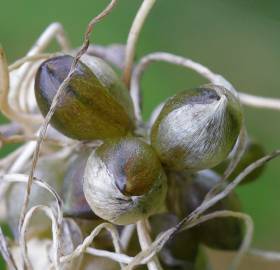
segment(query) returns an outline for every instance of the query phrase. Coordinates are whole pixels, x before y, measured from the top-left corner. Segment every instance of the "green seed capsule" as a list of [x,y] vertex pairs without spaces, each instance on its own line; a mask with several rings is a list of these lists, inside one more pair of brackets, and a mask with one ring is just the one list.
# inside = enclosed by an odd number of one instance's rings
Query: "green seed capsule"
[[[245,168],[254,162],[261,158],[265,156],[265,151],[262,145],[256,142],[248,140],[247,144],[246,145],[244,153],[240,161],[228,179],[229,181],[233,181]],[[265,165],[261,166],[256,169],[251,173],[244,178],[240,184],[244,184],[252,182],[261,176],[265,168]],[[213,169],[217,172],[221,174],[225,171],[230,161],[230,158],[220,164],[216,167]]]
[[63,181],[62,192],[62,198],[64,203],[63,206],[63,210],[64,216],[77,218],[81,218],[90,219],[97,218],[89,206],[85,198],[83,190],[83,177],[86,164],[87,160],[89,156],[90,152],[89,150],[83,150],[79,155],[75,155],[71,160],[68,166],[68,168]]
[[87,163],[84,176],[84,190],[85,196],[90,206],[96,215],[117,224],[129,224],[146,217],[160,210],[164,202],[167,186],[165,173],[155,153],[151,147],[140,139],[130,137],[106,141],[91,154]]
[[213,167],[223,161],[228,155],[235,143],[240,132],[242,121],[242,114],[240,104],[236,97],[224,88],[220,86],[208,84],[195,89],[182,92],[169,99],[165,104],[152,128],[151,135],[151,143],[163,163],[171,169],[179,171],[185,169],[195,171]]
[[[56,110],[51,121],[52,126],[65,135],[72,138],[80,140],[93,140],[120,137],[125,135],[134,129],[134,115],[132,101],[126,88],[109,65],[99,58],[87,56],[83,56],[79,62],[75,71],[58,103]],[[42,63],[38,70],[35,80],[35,94],[38,105],[44,117],[49,110],[54,97],[59,87],[68,74],[74,57],[67,55],[63,55],[49,59]]]
[[[207,193],[220,182],[220,177],[212,171],[206,170],[194,174],[171,172],[168,176],[170,185],[168,197],[168,208],[173,212],[174,212],[181,218],[185,217],[197,208],[203,201]],[[235,250],[239,248],[243,239],[243,224],[241,220],[231,217],[227,217],[225,218],[216,218],[200,224],[193,228],[194,229],[199,240],[206,245],[213,248],[225,250]],[[236,194],[232,191],[228,196],[217,203],[205,213],[209,213],[220,210],[241,211],[241,206],[239,200]]]

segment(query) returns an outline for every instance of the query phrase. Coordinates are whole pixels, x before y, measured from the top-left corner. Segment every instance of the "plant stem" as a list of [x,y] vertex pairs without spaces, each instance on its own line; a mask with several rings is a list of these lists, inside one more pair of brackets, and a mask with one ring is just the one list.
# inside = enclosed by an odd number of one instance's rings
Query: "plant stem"
[[[149,248],[152,242],[152,241],[148,232],[147,225],[148,220],[141,220],[137,222],[137,230],[139,242],[142,250]],[[163,270],[157,257],[155,255],[152,260],[153,261],[148,262],[147,265],[149,270]]]
[[156,1],[157,0],[144,0],[136,16],[135,17],[130,30],[127,41],[127,44],[125,56],[125,61],[123,77],[124,82],[129,88],[130,84],[131,76],[133,63],[135,55],[136,47],[140,32],[145,22],[146,18]]
[[272,98],[265,97],[259,96],[250,95],[245,93],[240,93],[239,91],[239,96],[241,100],[241,102],[245,105],[258,108],[265,108],[269,109],[280,110],[280,99]]
[[18,269],[15,262],[13,257],[8,247],[8,245],[6,239],[4,235],[1,226],[0,228],[0,256],[2,253],[3,258],[7,264],[8,268],[12,270],[16,270]]
[[45,137],[48,126],[51,119],[56,109],[59,100],[63,94],[66,86],[70,80],[74,73],[79,60],[83,54],[87,51],[89,44],[90,35],[93,30],[94,26],[112,11],[118,0],[112,0],[102,12],[91,20],[85,32],[83,45],[76,55],[74,59],[69,72],[67,76],[59,87],[53,100],[49,111],[46,116],[42,125],[39,132],[39,139],[37,142],[35,150],[33,156],[31,170],[29,176],[28,182],[24,198],[24,201],[20,217],[19,224],[19,230],[21,231],[24,219],[27,211],[27,207],[29,202],[29,197],[31,190],[33,179],[34,174],[39,156],[40,150],[41,145]]
[[129,245],[129,244],[134,232],[135,232],[135,224],[132,224],[125,226],[122,231],[120,239],[121,244],[123,251],[126,251]]
[[265,108],[269,109],[280,110],[280,99],[264,97],[250,95],[243,93],[237,92],[233,85],[222,76],[219,74],[215,73],[207,67],[199,63],[187,58],[169,53],[165,52],[155,52],[144,56],[138,63],[133,71],[130,90],[135,109],[135,114],[137,121],[141,122],[141,112],[140,101],[141,97],[140,92],[140,82],[145,70],[147,69],[150,64],[157,62],[164,62],[190,69],[194,71],[209,81],[214,84],[221,85],[231,92],[235,96],[240,98],[241,103],[248,106],[259,108]]

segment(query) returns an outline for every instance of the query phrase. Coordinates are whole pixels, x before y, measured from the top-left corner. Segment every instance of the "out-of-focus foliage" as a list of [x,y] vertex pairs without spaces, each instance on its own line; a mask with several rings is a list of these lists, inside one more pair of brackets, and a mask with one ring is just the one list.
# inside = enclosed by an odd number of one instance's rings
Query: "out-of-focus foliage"
[[[213,0],[209,1],[195,0],[158,0],[143,30],[137,50],[137,58],[152,51],[168,51],[189,57],[204,64],[217,72],[222,74],[240,90],[260,95],[280,97],[280,80],[279,76],[280,58],[280,2],[276,0]],[[0,0],[0,41],[6,51],[9,62],[23,56],[46,26],[52,22],[58,21],[63,24],[74,46],[80,45],[85,28],[89,20],[100,11],[107,1],[89,0],[80,1],[64,0],[37,1],[33,0],[23,1],[16,1]],[[279,232],[280,218],[279,209],[280,173],[279,169],[280,159],[269,164],[265,172],[258,181],[249,185],[243,186],[238,189],[245,211],[251,214],[255,222],[255,230],[254,245],[260,247],[271,249],[279,249],[280,231]],[[153,107],[177,91],[200,85],[206,82],[191,71],[165,64],[155,64],[148,69],[142,84],[144,96],[144,115],[146,120]],[[99,44],[124,43],[132,20],[138,7],[142,1],[138,0],[121,0],[112,15],[97,26],[91,40]],[[245,108],[246,122],[250,135],[263,143],[266,149],[270,151],[280,146],[280,127],[279,122],[280,112]],[[0,156],[3,156],[8,148],[1,150]],[[50,48],[54,51],[58,47],[54,45]]]

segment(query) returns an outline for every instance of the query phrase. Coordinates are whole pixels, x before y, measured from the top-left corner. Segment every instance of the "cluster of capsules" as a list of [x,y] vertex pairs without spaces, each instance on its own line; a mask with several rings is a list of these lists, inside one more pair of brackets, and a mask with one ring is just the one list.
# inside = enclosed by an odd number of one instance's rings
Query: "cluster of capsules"
[[[74,151],[65,163],[41,159],[38,164],[51,179],[63,179],[62,187],[59,188],[63,201],[63,215],[78,221],[86,220],[87,225],[100,223],[105,220],[118,225],[133,224],[148,217],[154,237],[190,214],[202,203],[208,193],[220,183],[223,173],[233,157],[243,123],[243,114],[239,100],[232,92],[219,85],[208,84],[178,93],[164,103],[144,130],[146,132],[139,132],[139,124],[135,119],[134,106],[128,90],[112,67],[102,59],[86,54],[81,57],[72,76],[59,99],[50,122],[53,128],[67,137],[82,142],[82,147]],[[241,220],[230,217],[210,220],[187,231],[180,232],[170,240],[160,253],[160,258],[165,269],[195,269],[201,244],[217,249],[228,250],[236,250],[240,247],[243,237],[243,226]],[[40,65],[35,78],[35,97],[41,113],[46,116],[60,85],[68,75],[74,58],[70,55],[61,54],[47,60]],[[247,140],[244,154],[239,164],[229,176],[228,181],[232,180],[247,166],[264,155],[264,149],[255,142]],[[208,213],[219,210],[241,211],[241,207],[237,195],[232,191],[229,195],[209,209]],[[20,212],[20,207],[12,204],[19,188],[15,186],[9,193],[8,205],[9,209],[16,207],[11,213]],[[242,183],[250,182],[259,176],[263,168],[261,167],[245,178]],[[43,195],[38,192],[31,194],[31,201]],[[16,228],[16,220],[10,217],[11,228]],[[130,252],[133,253],[137,247],[132,242]]]

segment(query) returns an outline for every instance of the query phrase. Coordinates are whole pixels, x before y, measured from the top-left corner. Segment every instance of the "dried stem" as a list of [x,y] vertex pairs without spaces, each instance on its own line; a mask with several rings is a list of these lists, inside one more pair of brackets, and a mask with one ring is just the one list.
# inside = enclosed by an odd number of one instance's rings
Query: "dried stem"
[[30,67],[29,71],[26,75],[24,81],[22,81],[20,89],[18,93],[16,93],[16,97],[15,101],[16,101],[18,106],[18,110],[25,113],[28,113],[34,118],[40,119],[40,123],[44,122],[43,121],[43,116],[38,112],[38,108],[34,93],[34,83],[35,75],[38,69],[39,62],[36,62]]
[[[33,46],[29,51],[27,54],[27,57],[34,56],[38,54],[44,50],[55,37],[57,41],[63,51],[67,51],[70,49],[70,45],[66,35],[62,26],[60,23],[55,22],[55,23],[50,24],[38,39]],[[24,65],[20,67],[18,75],[17,74],[18,79],[16,84],[14,88],[17,93],[19,89],[21,84],[29,70],[32,65],[32,63],[25,63]]]
[[237,142],[232,151],[228,157],[229,159],[230,157],[230,161],[223,174],[220,181],[206,194],[204,201],[206,201],[215,196],[227,183],[228,178],[233,172],[236,168],[240,161],[244,153],[246,148],[246,144],[248,140],[248,137],[246,129],[244,122],[243,123],[242,128],[241,128]]
[[257,256],[263,259],[270,261],[280,261],[280,252],[270,251],[266,251],[258,249],[251,249],[249,250],[249,254],[250,254],[254,256]]
[[19,147],[14,151],[7,155],[3,158],[0,161],[0,169],[2,172],[6,172],[9,171],[9,168],[11,165],[20,155],[21,154],[28,143],[27,143],[24,145]]
[[148,15],[156,1],[157,0],[144,0],[136,16],[135,17],[130,30],[128,37],[126,50],[125,57],[125,63],[124,68],[123,79],[128,88],[130,86],[130,82],[132,70],[135,54],[137,42],[142,28]]
[[153,257],[156,253],[160,251],[164,244],[170,239],[171,235],[172,235],[176,232],[177,228],[175,227],[172,228],[159,235],[153,243],[146,249],[142,251],[134,257],[134,259],[123,269],[126,270],[130,270],[134,269],[137,265],[144,264],[148,263]]
[[166,102],[163,102],[161,103],[153,110],[147,123],[146,124],[146,128],[149,130],[151,130],[152,127],[160,113],[165,103]]
[[[277,150],[272,153],[256,161],[250,165],[245,168],[233,181],[226,186],[224,190],[219,193],[214,197],[204,202],[198,207],[188,216],[175,226],[158,236],[156,240],[151,244],[149,248],[139,253],[133,260],[124,270],[131,270],[137,265],[146,260],[150,260],[157,252],[159,252],[166,242],[180,230],[192,227],[199,223],[200,223],[200,219],[204,220],[206,216],[198,217],[202,214],[208,209],[228,195],[245,177],[256,169],[264,164],[280,155],[280,150]],[[234,268],[238,262],[238,258],[233,264]],[[250,236],[250,231],[246,234]],[[250,223],[248,220],[246,224]],[[239,214],[246,215],[241,213]]]
[[19,229],[21,229],[26,212],[29,201],[29,196],[31,189],[34,173],[38,159],[41,145],[45,137],[48,125],[54,113],[60,98],[62,98],[64,90],[74,73],[79,60],[86,51],[89,45],[89,41],[91,32],[92,32],[94,27],[99,21],[110,13],[117,2],[117,0],[111,0],[110,4],[97,16],[91,20],[88,26],[84,36],[84,41],[83,45],[76,55],[74,59],[69,72],[67,76],[62,83],[57,91],[55,96],[53,100],[49,111],[45,118],[43,123],[40,129],[39,135],[39,139],[37,142],[35,151],[33,156],[32,165],[30,173],[27,187],[21,214],[19,224]]
[[[113,242],[115,250],[117,254],[121,254],[121,247],[120,245],[118,233],[114,225],[109,223],[103,223],[99,225],[91,232],[91,234],[84,239],[83,243],[78,246],[71,254],[66,255],[61,258],[61,263],[65,263],[69,262],[78,257],[87,250],[97,235],[104,229],[108,230],[112,237]],[[119,260],[119,261],[122,268],[122,261]]]
[[199,224],[207,221],[211,219],[221,217],[219,218],[232,217],[242,219],[245,223],[247,230],[241,246],[236,256],[232,262],[230,268],[232,270],[237,268],[243,255],[246,253],[250,246],[252,238],[253,230],[253,222],[250,216],[246,214],[242,213],[224,210],[225,211],[217,211],[200,217],[188,223],[180,223],[176,226],[166,231],[158,236],[154,242],[150,244],[147,248],[135,256],[134,258],[127,266],[124,270],[130,270],[134,269],[134,267],[143,263],[151,260],[154,255],[161,250],[165,243],[175,234],[182,230],[186,230],[191,228]]
[[[26,131],[30,132],[30,125],[41,124],[43,118],[40,116],[20,112],[19,107],[18,100],[14,99],[15,105],[14,103],[13,108],[9,103],[9,76],[7,63],[4,51],[0,46],[0,93],[1,91],[0,107],[1,111],[10,119],[23,125]],[[58,42],[63,50],[69,50],[69,44],[63,29],[59,23],[54,23],[49,26],[39,38],[27,55],[28,57],[36,55],[46,48],[46,47],[52,39],[52,38],[56,37]],[[11,94],[18,96],[23,82],[31,67],[33,63],[28,63],[23,64],[17,72],[11,91]]]
[[264,97],[251,95],[244,93],[240,93],[239,91],[239,96],[243,104],[249,106],[257,108],[270,109],[276,110],[280,110],[280,99]]
[[[148,220],[141,220],[137,222],[137,230],[139,242],[142,250],[144,250],[150,247],[152,242],[147,228],[147,224]],[[156,255],[155,255],[150,262],[147,263],[148,269],[151,270],[162,270],[162,268],[158,259]]]
[[[26,127],[30,126],[31,121],[30,120],[30,115],[25,114],[23,113],[19,113],[10,106],[8,98],[9,98],[9,73],[8,68],[7,61],[3,48],[0,47],[0,109],[3,114],[8,118],[16,122],[21,123]],[[35,122],[40,120],[36,118],[33,118]]]
[[135,68],[132,75],[131,82],[131,94],[135,108],[135,112],[137,120],[141,122],[141,118],[140,95],[140,81],[142,77],[144,72],[151,63],[158,62],[165,62],[180,66],[194,70],[196,72],[209,81],[214,84],[222,85],[230,91],[235,95],[240,97],[241,102],[245,105],[261,108],[275,109],[278,110],[280,109],[280,100],[278,99],[259,97],[242,93],[238,93],[229,81],[219,74],[215,73],[208,68],[199,63],[187,58],[169,53],[163,52],[157,52],[146,55],[142,58]]
[[[53,239],[54,243],[53,244],[55,248],[56,254],[55,256],[57,268],[58,269],[60,253],[60,228],[62,221],[62,201],[57,193],[50,185],[43,181],[35,178],[34,183],[49,192],[54,198],[56,202],[57,209],[56,211],[56,215],[54,215],[52,210],[48,207],[44,206],[37,206],[30,209],[25,216],[23,222],[22,229],[20,232],[20,244],[22,252],[23,260],[28,269],[32,269],[31,263],[28,258],[26,242],[26,238],[25,237],[26,233],[26,229],[34,212],[34,211],[41,210],[45,212],[52,220],[53,232]],[[2,181],[8,183],[28,183],[28,176],[21,174],[7,174],[2,177]]]
[[246,144],[248,140],[248,136],[244,123],[244,121],[241,130],[239,136],[235,146],[234,147],[228,158],[230,158],[230,161],[220,180],[206,195],[203,202],[207,201],[215,196],[227,183],[228,177],[232,174],[236,167],[239,163],[244,153],[246,148]]
[[[69,42],[62,26],[60,23],[51,23],[41,35],[33,46],[26,55],[29,56],[33,56],[41,53],[48,46],[51,41],[55,38],[63,51],[67,51],[70,49]],[[11,94],[13,103],[13,107],[17,109],[17,111],[24,111],[24,108],[21,107],[23,101],[20,97],[25,88],[24,84],[26,83],[26,78],[29,77],[30,79],[30,73],[32,73],[38,62],[27,62],[18,69],[14,75],[13,80],[13,86],[11,89]],[[39,117],[38,121],[36,116],[32,114],[29,114],[29,121],[35,122],[36,119],[37,124],[42,124],[42,117]]]
[[10,72],[21,67],[24,64],[28,62],[32,62],[40,60],[44,60],[54,56],[57,54],[51,53],[41,53],[43,54],[38,54],[34,55],[26,56],[20,59],[19,59],[8,67],[8,68]]
[[135,224],[131,224],[127,225],[123,228],[120,239],[121,244],[123,251],[126,251],[129,245],[129,244],[134,232],[135,232]]
[[46,214],[45,215],[51,219],[52,225],[53,242],[54,256],[54,262],[55,268],[56,270],[60,270],[60,261],[59,263],[60,255],[60,230],[59,228],[62,222],[62,219],[57,217],[51,208],[47,206],[42,205],[38,205],[33,207],[26,213],[23,223],[22,228],[22,232],[20,235],[20,239],[19,241],[21,249],[23,260],[28,269],[32,269],[33,268],[28,256],[28,251],[26,241],[26,237],[27,229],[31,220],[31,219],[35,212],[40,211],[41,211]]
[[34,150],[35,150],[36,144],[38,142],[34,141],[32,141],[27,143],[23,146],[23,147],[21,152],[19,154],[16,159],[12,164],[8,171],[10,173],[14,173],[22,170],[22,169],[26,164],[32,155]]
[[232,217],[236,218],[241,219],[243,220],[246,226],[246,231],[242,244],[239,249],[237,254],[231,264],[229,269],[232,270],[237,269],[243,256],[246,254],[250,247],[252,241],[254,226],[252,218],[248,215],[244,213],[231,211],[227,210],[222,210],[220,211],[216,211],[212,213],[202,216],[184,227],[182,227],[180,231],[183,230],[191,228],[199,224],[215,218],[221,218]]
[[165,62],[180,66],[187,68],[193,69],[195,71],[203,77],[216,84],[227,86],[228,89],[234,93],[236,92],[231,84],[227,81],[220,75],[213,73],[211,70],[204,66],[189,59],[183,57],[168,53],[162,52],[152,53],[144,56],[136,66],[133,72],[131,82],[131,94],[132,98],[135,108],[135,114],[138,121],[142,121],[141,117],[140,98],[141,100],[140,93],[140,81],[142,77],[144,72],[151,63],[158,62]]
[[[55,189],[54,189],[46,182],[37,178],[34,178],[34,184],[44,189],[52,195],[56,202],[57,209],[57,213],[62,217],[62,201]],[[0,178],[3,182],[10,183],[28,183],[28,176],[23,174],[13,173],[9,173],[11,174],[6,174],[0,177]]]
[[[34,135],[32,136],[31,134],[30,136],[26,135],[13,135],[8,137],[0,135],[0,142],[4,144],[13,144],[25,142],[32,141],[36,141],[40,138],[38,136]],[[66,143],[58,140],[47,138],[46,137],[45,142],[46,142],[53,145],[65,146],[68,144]]]
[[1,226],[0,228],[0,254],[2,254],[3,258],[7,264],[8,268],[12,270],[17,270],[17,267],[13,257],[12,256],[8,247],[8,245],[6,239],[4,235]]
[[240,161],[244,153],[246,148],[246,144],[248,140],[248,137],[246,129],[244,122],[243,122],[237,142],[237,144],[230,162],[223,175],[222,180],[223,181],[227,180],[228,178],[235,169],[238,164]]
[[39,53],[45,49],[48,45],[51,40],[55,37],[58,43],[63,51],[67,51],[70,50],[70,46],[69,41],[63,28],[61,24],[57,22],[53,22],[55,23],[50,24],[44,32],[38,39],[28,53],[28,57]]
[[107,258],[120,263],[128,264],[132,261],[133,257],[130,257],[124,254],[117,253],[108,251],[106,250],[102,250],[90,247],[89,246],[86,250],[86,253],[96,256],[101,257]]
[[216,195],[216,196],[205,201],[194,211],[185,219],[181,222],[188,222],[195,219],[196,218],[208,209],[224,198],[232,191],[236,188],[236,187],[243,179],[257,168],[277,157],[280,155],[280,150],[276,150],[269,155],[265,156],[246,167],[235,179],[224,188],[225,189]]

